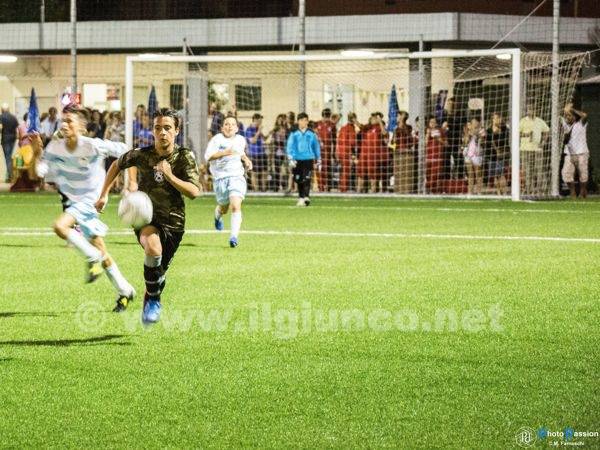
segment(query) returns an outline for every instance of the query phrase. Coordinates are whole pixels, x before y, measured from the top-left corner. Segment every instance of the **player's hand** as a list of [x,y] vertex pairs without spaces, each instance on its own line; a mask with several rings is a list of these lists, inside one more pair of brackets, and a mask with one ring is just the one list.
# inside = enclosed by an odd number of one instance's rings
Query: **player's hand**
[[322,163],[320,159],[318,161],[317,159],[316,166],[318,172],[319,170],[319,173],[322,169]]
[[95,204],[95,206],[96,210],[100,213],[102,213],[108,202],[108,195],[104,195],[99,198]]
[[126,195],[130,193],[138,191],[139,187],[137,182],[135,181],[129,181],[128,185],[127,186],[123,191],[124,195]]
[[230,149],[226,149],[221,152],[223,156],[230,156],[234,155],[234,152],[232,148],[228,148]]
[[294,169],[295,168],[297,164],[296,160],[291,159],[288,164],[291,169]]
[[31,141],[31,146],[35,157],[38,158],[41,154],[43,146],[42,140],[40,134],[37,132],[33,132],[29,134],[29,137]]
[[253,165],[251,160],[249,159],[247,159],[245,160],[246,166],[247,171],[252,171],[253,169]]
[[166,160],[163,159],[155,166],[155,170],[162,172],[167,179],[170,179],[172,176],[172,169],[170,163]]

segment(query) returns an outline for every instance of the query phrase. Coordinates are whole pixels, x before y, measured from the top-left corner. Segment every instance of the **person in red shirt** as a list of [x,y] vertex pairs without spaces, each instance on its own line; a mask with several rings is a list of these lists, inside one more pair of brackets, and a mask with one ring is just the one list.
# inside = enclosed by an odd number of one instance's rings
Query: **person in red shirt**
[[428,119],[428,126],[426,132],[426,187],[428,192],[436,194],[441,192],[444,156],[445,136],[443,129],[438,126],[435,116]]
[[322,163],[321,170],[319,174],[319,191],[323,192],[330,191],[331,187],[333,163],[336,135],[336,127],[334,123],[331,119],[332,114],[330,108],[325,108],[322,112],[322,119],[316,125],[316,129],[317,135],[320,141],[321,149],[321,157]]
[[351,176],[353,157],[356,153],[357,141],[357,136],[361,129],[360,125],[357,120],[356,114],[351,111],[348,115],[348,121],[340,130],[337,137],[336,156],[341,166],[340,183],[339,188],[340,192],[347,192],[350,186]]
[[415,142],[412,127],[406,123],[409,116],[406,111],[400,111],[398,115],[398,125],[394,133],[394,139],[392,147],[393,151],[394,192],[405,194],[412,192],[414,179],[413,175],[415,170],[415,159],[414,150]]
[[370,116],[369,124],[362,131],[362,137],[361,148],[357,170],[357,175],[359,178],[359,187],[362,187],[363,179],[368,178],[370,186],[370,192],[375,193],[379,188],[380,182],[383,183],[381,190],[386,189],[386,184],[385,180],[387,176],[388,152],[386,140],[387,134],[382,118],[379,114],[375,113]]

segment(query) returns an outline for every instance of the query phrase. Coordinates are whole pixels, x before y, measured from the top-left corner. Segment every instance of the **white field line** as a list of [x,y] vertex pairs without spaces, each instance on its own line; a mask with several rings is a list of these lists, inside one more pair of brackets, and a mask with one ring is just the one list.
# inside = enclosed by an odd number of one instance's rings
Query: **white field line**
[[[477,208],[445,207],[435,207],[421,206],[417,207],[405,206],[370,206],[316,205],[311,209],[358,210],[399,211],[427,211],[446,212],[497,213],[517,214],[522,213],[533,214],[537,213],[542,214],[600,214],[600,210],[556,209],[520,209],[498,208]],[[14,203],[9,206],[22,207],[50,207],[59,210],[61,205],[50,203]],[[250,205],[252,209],[265,207],[272,208],[299,209],[293,205],[277,204],[263,205]],[[107,205],[116,207],[117,203]]]
[[[495,235],[471,235],[449,234],[417,233],[384,233],[350,232],[304,231],[254,230],[243,230],[242,234],[248,235],[277,236],[333,237],[340,238],[354,237],[368,238],[426,239],[459,240],[517,241],[567,242],[574,243],[589,243],[600,244],[600,238],[545,236],[517,236]],[[0,228],[0,236],[28,237],[47,236],[54,236],[53,232],[47,229],[36,228],[22,229],[14,229]],[[195,235],[224,234],[215,230],[187,229],[186,234]],[[109,236],[133,236],[133,231],[120,229],[109,231]]]

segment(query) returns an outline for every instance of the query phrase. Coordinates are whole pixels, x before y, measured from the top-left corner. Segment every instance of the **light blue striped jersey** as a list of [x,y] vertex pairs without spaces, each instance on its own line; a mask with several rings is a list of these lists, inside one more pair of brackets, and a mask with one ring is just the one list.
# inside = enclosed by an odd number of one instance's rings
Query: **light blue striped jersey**
[[100,195],[106,174],[104,164],[105,158],[110,156],[117,158],[127,151],[126,144],[99,139],[80,136],[76,147],[73,151],[69,150],[64,139],[52,140],[45,149],[42,159],[36,168],[38,176],[50,178],[57,186],[57,187],[69,200],[68,205],[80,202],[94,205]]

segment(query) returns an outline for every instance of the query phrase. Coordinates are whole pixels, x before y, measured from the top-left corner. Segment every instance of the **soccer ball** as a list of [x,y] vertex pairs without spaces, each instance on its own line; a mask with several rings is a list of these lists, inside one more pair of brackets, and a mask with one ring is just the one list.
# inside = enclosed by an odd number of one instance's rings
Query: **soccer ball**
[[118,215],[123,223],[136,229],[138,229],[150,223],[153,215],[153,208],[152,203],[148,195],[145,192],[137,191],[128,194],[121,199],[118,208]]

